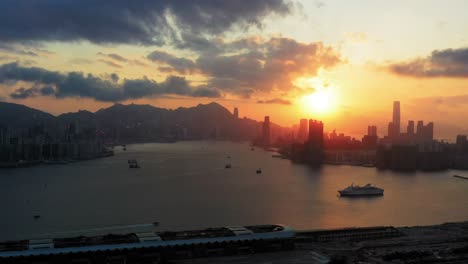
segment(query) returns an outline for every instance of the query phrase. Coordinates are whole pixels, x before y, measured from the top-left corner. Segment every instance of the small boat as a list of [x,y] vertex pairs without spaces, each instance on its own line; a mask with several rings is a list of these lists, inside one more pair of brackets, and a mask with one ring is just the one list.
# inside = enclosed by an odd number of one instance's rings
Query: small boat
[[128,160],[129,169],[130,168],[140,168],[140,167],[137,161],[135,160]]
[[42,216],[38,215],[34,215],[33,218],[36,220],[40,218]]
[[262,170],[260,168],[256,170],[257,175],[258,174],[261,174],[262,172]]
[[226,164],[225,167],[227,169],[231,168],[231,164]]

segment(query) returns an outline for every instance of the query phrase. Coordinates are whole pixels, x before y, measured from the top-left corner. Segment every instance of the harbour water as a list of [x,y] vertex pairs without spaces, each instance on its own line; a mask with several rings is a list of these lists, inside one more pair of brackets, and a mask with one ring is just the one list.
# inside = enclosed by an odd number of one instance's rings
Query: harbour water
[[[456,171],[402,173],[387,171],[379,171],[374,168],[326,165],[319,170],[285,160],[271,157],[273,153],[258,149],[252,151],[247,143],[209,142],[181,142],[173,144],[143,144],[127,145],[127,151],[115,147],[116,156],[65,165],[43,165],[31,168],[0,170],[0,206],[2,213],[0,219],[0,240],[64,235],[73,230],[83,230],[104,227],[159,222],[161,230],[191,229],[205,227],[278,223],[289,225],[298,229],[312,229],[388,225],[400,226],[436,224],[446,222],[468,220],[468,181],[451,176],[455,174],[468,176],[468,172]],[[365,198],[339,198],[336,191],[352,184],[361,184],[371,183],[386,190],[384,196]],[[137,160],[140,168],[130,169],[127,162],[130,158]],[[255,173],[261,167],[262,174]],[[231,168],[224,168],[230,162]],[[33,217],[40,214],[38,220]]]

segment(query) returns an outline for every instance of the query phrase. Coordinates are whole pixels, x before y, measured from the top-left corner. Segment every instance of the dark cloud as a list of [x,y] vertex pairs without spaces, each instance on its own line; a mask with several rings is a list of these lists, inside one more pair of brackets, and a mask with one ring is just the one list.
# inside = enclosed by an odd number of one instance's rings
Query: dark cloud
[[99,59],[98,61],[108,65],[109,66],[117,68],[122,68],[122,65],[119,64],[112,61],[103,59]]
[[286,92],[296,89],[293,83],[298,77],[307,76],[315,76],[320,68],[328,68],[333,66],[340,62],[339,56],[329,47],[325,46],[321,43],[303,43],[287,38],[273,38],[268,40],[248,39],[226,44],[228,53],[234,46],[238,53],[233,55],[227,53],[211,56],[207,54],[199,57],[196,62],[201,72],[204,73],[210,77],[209,84],[213,87],[235,93],[239,91],[243,94],[258,92],[269,92],[275,90]]
[[31,67],[30,68],[21,66],[16,63],[5,64],[0,66],[0,83],[13,82],[20,81],[32,83],[31,88],[20,88],[11,93],[10,97],[14,99],[21,99],[38,96],[54,96],[58,98],[74,97],[91,98],[100,101],[107,101],[114,102],[140,98],[160,96],[168,94],[197,97],[218,97],[222,94],[215,89],[202,86],[198,87],[191,86],[184,77],[170,76],[164,81],[159,83],[146,77],[141,79],[124,79],[121,84],[117,82],[118,76],[110,74],[111,80],[99,78],[90,74],[86,75],[80,72],[74,72],[64,73],[49,71],[41,68]]
[[111,74],[110,75],[110,79],[115,82],[118,82],[119,78],[119,76],[117,74],[113,73]]
[[426,58],[421,58],[406,62],[391,64],[388,69],[397,74],[415,77],[449,77],[468,78],[468,48],[462,48],[458,49],[435,50]]
[[135,59],[136,60],[131,60],[128,62],[132,65],[134,65],[143,67],[147,67],[149,66],[145,63],[139,60]]
[[165,52],[155,51],[148,55],[148,59],[165,64],[157,69],[163,72],[172,72],[187,73],[196,72],[207,76],[207,87],[214,88],[247,97],[256,92],[265,92],[276,91],[288,92],[297,88],[293,84],[296,78],[304,76],[315,76],[320,68],[329,68],[340,62],[340,57],[332,48],[326,46],[319,42],[305,43],[298,42],[292,39],[279,37],[266,40],[256,37],[250,37],[228,42],[217,39],[212,40],[213,46],[213,52],[201,51],[195,60],[175,56]]
[[41,88],[40,87],[40,91],[41,95],[48,96],[55,94],[55,89],[51,86],[45,86]]
[[66,77],[58,72],[50,71],[37,67],[25,67],[19,66],[17,62],[13,63],[4,64],[0,66],[0,83],[11,81],[22,81],[36,83],[48,84],[48,85],[62,82]]
[[107,56],[115,60],[122,62],[126,62],[129,61],[125,58],[117,54],[108,54]]
[[12,93],[11,92],[10,97],[14,99],[23,99],[36,96],[38,92],[38,91],[35,87],[27,89],[22,87],[17,89]]
[[277,104],[290,105],[292,104],[291,101],[279,98],[273,98],[275,99],[265,100],[261,100],[257,101],[257,103],[264,104]]
[[194,91],[193,94],[194,97],[205,97],[218,98],[223,96],[219,90],[205,87],[201,87]]
[[214,40],[211,40],[203,36],[189,32],[184,32],[177,38],[176,36],[173,40],[175,48],[182,49],[187,49],[195,51],[201,53],[208,53],[213,54],[221,52],[223,49],[222,45],[225,43]]
[[161,63],[171,67],[162,67],[162,70],[166,72],[172,70],[182,74],[191,74],[196,69],[196,65],[192,60],[184,58],[180,58],[166,52],[162,51],[154,51],[147,56],[150,61]]
[[84,0],[79,1],[63,0],[44,0],[40,1],[20,0],[13,1],[0,1],[0,41],[8,42],[33,41],[73,41],[86,40],[96,43],[135,43],[147,45],[159,45],[181,32],[191,32],[195,34],[219,34],[235,27],[247,27],[253,25],[259,26],[263,18],[271,14],[285,15],[291,11],[291,4],[285,0],[252,0],[248,1],[240,0],[200,0],[196,1],[176,0],[152,0],[132,1],[120,0],[106,1]]
[[97,55],[112,59],[120,62],[126,62],[129,60],[124,57],[118,54],[113,53],[109,54],[101,53],[103,52],[98,52]]
[[[144,63],[139,60],[135,59],[128,59],[118,54],[113,53],[107,54],[100,52],[98,52],[97,55],[105,57],[109,59],[123,63],[127,63],[127,64],[139,66],[143,67],[147,67],[148,65]],[[121,68],[122,66],[112,61],[100,59],[99,61],[100,61],[107,64],[112,67]]]
[[54,94],[55,93],[55,89],[53,87],[49,86],[44,86],[42,87],[38,86],[34,86],[30,88],[26,88],[22,87],[17,89],[10,94],[10,97],[14,99],[24,99],[32,97],[35,97],[39,95],[46,96],[50,96]]

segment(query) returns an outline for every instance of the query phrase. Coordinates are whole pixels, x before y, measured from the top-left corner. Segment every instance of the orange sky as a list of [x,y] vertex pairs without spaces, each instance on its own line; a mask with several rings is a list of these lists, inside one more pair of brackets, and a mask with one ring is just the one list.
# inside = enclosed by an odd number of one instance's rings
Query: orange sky
[[[40,39],[32,34],[34,45],[24,44],[25,40],[11,35],[0,27],[0,40],[7,39],[0,46],[0,99],[25,105],[56,114],[84,109],[94,111],[117,102],[124,103],[147,104],[167,108],[187,107],[215,101],[230,109],[239,107],[240,115],[260,120],[266,115],[270,115],[272,121],[290,127],[303,117],[324,120],[326,132],[334,129],[357,137],[367,132],[367,125],[377,125],[379,135],[386,135],[386,124],[391,120],[392,100],[401,101],[402,121],[415,120],[435,121],[435,137],[453,140],[456,134],[467,133],[466,114],[468,110],[468,94],[466,85],[468,76],[468,22],[464,10],[468,10],[467,1],[451,1],[450,5],[439,1],[394,1],[390,2],[362,1],[353,4],[340,1],[292,1],[287,12],[283,12],[284,6],[270,6],[261,11],[260,27],[245,22],[241,12],[231,26],[218,30],[201,23],[198,36],[185,31],[183,18],[174,11],[173,18],[181,27],[168,27],[179,37],[165,44],[130,43],[123,40],[106,40],[80,32],[76,39]],[[81,72],[90,89],[100,89],[99,85],[119,89],[119,94],[109,96],[106,89],[99,93],[88,90],[84,92],[62,80],[45,84],[44,77],[28,81],[19,73],[14,77],[2,73],[1,66],[16,62],[14,70],[20,72],[38,68],[65,80],[70,72]],[[168,80],[169,75],[184,78],[180,87]],[[50,84],[56,95],[43,95],[41,89]],[[142,91],[138,86],[149,85],[149,91]],[[127,94],[125,90],[129,82],[132,90]],[[120,78],[111,81],[113,73]],[[131,82],[147,80],[146,84]],[[221,8],[221,12],[236,12]],[[92,74],[93,79],[86,79],[87,74]],[[37,30],[52,30],[46,27]]]

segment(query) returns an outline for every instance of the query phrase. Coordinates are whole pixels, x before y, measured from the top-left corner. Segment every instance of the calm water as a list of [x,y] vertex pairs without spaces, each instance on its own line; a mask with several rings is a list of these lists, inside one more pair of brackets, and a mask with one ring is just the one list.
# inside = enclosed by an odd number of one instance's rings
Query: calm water
[[[53,165],[13,170],[0,170],[0,206],[2,213],[0,220],[0,240],[36,237],[49,233],[57,233],[106,226],[159,222],[161,230],[271,223],[283,223],[299,229],[334,228],[339,227],[379,225],[419,225],[468,220],[468,181],[451,177],[456,173],[466,176],[468,172],[447,171],[434,173],[397,173],[366,168],[345,166],[326,166],[319,170],[271,157],[272,153],[257,149],[252,152],[247,144],[224,142],[183,142],[174,144],[149,144],[129,145],[126,152],[118,148],[114,157],[65,165]],[[384,197],[368,198],[337,198],[337,190],[345,187],[353,182],[357,184],[373,183],[385,189]],[[138,159],[141,169],[128,169],[127,159]],[[223,168],[229,161],[232,165],[231,169]],[[256,175],[255,170],[260,167],[264,171]],[[40,219],[34,220],[33,215],[41,215]]]

